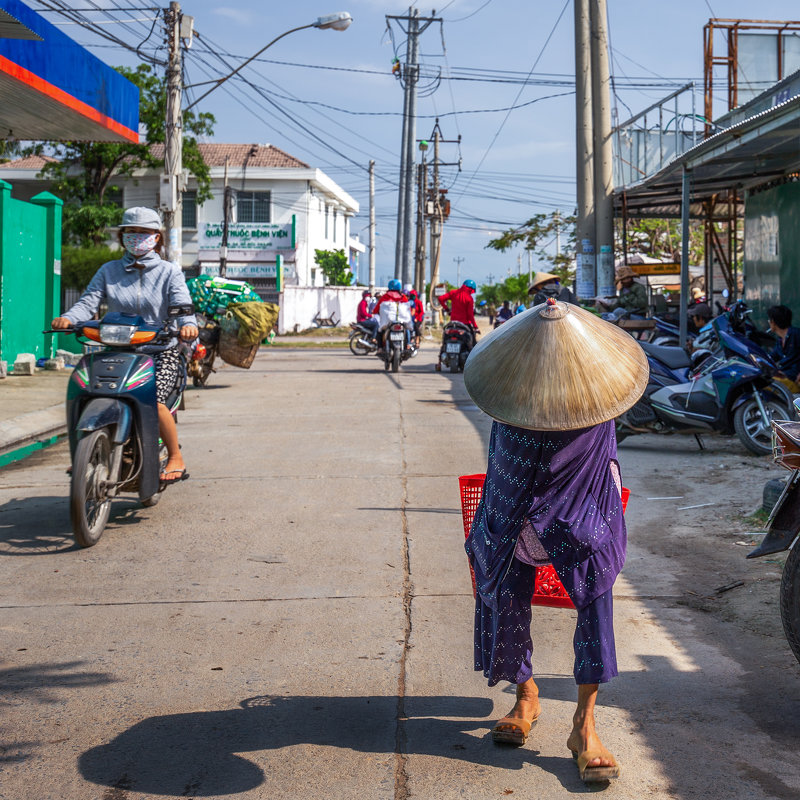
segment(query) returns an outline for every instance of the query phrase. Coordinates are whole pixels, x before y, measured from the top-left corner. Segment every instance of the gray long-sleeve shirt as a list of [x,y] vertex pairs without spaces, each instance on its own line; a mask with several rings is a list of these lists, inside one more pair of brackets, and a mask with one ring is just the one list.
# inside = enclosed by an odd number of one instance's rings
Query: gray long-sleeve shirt
[[[193,303],[182,271],[176,264],[163,260],[154,250],[137,259],[126,252],[123,258],[105,263],[98,271],[81,297],[63,316],[73,323],[85,322],[93,317],[102,302],[106,301],[109,311],[140,315],[148,324],[159,325],[167,319],[169,305],[187,305]],[[180,326],[197,324],[195,315],[177,317],[176,323]],[[144,265],[139,268],[134,263]]]

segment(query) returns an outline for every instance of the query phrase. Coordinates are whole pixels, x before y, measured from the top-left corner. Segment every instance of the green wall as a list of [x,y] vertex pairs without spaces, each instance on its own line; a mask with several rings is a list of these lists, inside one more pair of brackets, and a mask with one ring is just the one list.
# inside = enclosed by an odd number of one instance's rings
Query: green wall
[[0,359],[8,361],[10,367],[19,353],[34,353],[37,357],[51,357],[55,350],[55,337],[41,333],[60,312],[61,214],[62,201],[50,193],[44,192],[25,202],[11,198],[11,185],[0,179]]
[[770,305],[784,304],[793,310],[793,324],[800,326],[800,183],[792,182],[746,196],[744,241],[745,245],[744,269],[745,283],[745,301],[754,311],[755,322],[760,326],[767,326],[766,312]]

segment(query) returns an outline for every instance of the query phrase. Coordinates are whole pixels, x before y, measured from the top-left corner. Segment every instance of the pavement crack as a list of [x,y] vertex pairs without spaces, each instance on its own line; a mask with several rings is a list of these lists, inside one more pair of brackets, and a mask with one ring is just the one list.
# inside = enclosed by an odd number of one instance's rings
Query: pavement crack
[[406,690],[407,655],[410,648],[410,639],[412,628],[412,611],[413,585],[411,579],[408,520],[407,512],[408,504],[408,483],[405,447],[405,423],[401,398],[398,393],[402,472],[402,493],[401,508],[403,579],[402,592],[402,602],[404,617],[404,628],[397,684],[396,727],[394,777],[394,800],[405,800],[409,797],[407,763],[407,740],[405,698]]

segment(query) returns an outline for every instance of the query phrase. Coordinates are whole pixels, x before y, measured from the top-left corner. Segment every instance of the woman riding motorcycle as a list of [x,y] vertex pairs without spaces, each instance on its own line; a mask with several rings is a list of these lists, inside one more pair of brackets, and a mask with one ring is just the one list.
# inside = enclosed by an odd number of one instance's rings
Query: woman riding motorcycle
[[[159,214],[151,208],[134,207],[125,210],[118,234],[119,242],[126,251],[122,259],[110,261],[102,265],[80,298],[67,312],[52,321],[52,329],[66,329],[92,318],[104,301],[109,311],[141,316],[148,324],[159,325],[167,318],[170,305],[191,305],[192,301],[181,268],[160,258],[164,240]],[[161,352],[153,354],[156,374],[159,432],[168,450],[168,460],[160,477],[162,484],[171,484],[189,477],[180,451],[175,420],[164,402],[183,376],[179,373],[185,368],[179,353],[177,340],[173,339],[169,346]],[[199,336],[195,315],[178,317],[180,338],[188,342]]]

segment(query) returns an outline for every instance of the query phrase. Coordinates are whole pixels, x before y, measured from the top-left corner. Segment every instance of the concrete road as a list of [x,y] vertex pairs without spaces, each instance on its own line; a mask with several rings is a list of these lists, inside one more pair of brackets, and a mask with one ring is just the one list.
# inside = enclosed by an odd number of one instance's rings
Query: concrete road
[[[192,478],[146,511],[123,499],[98,546],[77,550],[68,531],[66,447],[60,444],[0,473],[0,799],[123,800],[170,797],[480,800],[503,797],[558,798],[586,792],[565,745],[576,692],[571,676],[574,611],[534,608],[535,663],[544,698],[542,716],[525,748],[494,747],[488,729],[514,702],[509,687],[488,688],[472,667],[472,596],[463,548],[457,475],[484,471],[488,421],[466,397],[462,377],[433,373],[434,350],[428,349],[396,375],[384,374],[378,360],[331,350],[263,351],[249,373],[227,368],[212,378],[209,389],[189,392],[179,431]],[[623,777],[606,791],[617,798],[796,798],[800,793],[800,671],[780,634],[776,596],[780,565],[744,563],[745,514],[757,504],[764,480],[777,471],[730,440],[710,440],[701,454],[692,439],[642,437],[620,447],[624,481],[634,493],[628,511],[631,553],[615,595],[620,677],[601,690],[600,731],[623,765]],[[737,589],[714,591],[742,579]]]

